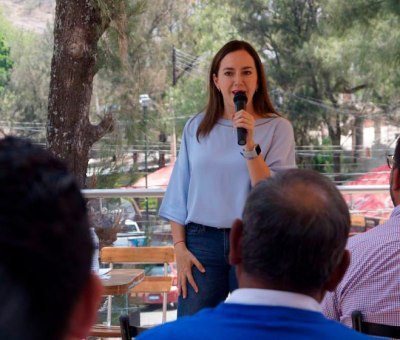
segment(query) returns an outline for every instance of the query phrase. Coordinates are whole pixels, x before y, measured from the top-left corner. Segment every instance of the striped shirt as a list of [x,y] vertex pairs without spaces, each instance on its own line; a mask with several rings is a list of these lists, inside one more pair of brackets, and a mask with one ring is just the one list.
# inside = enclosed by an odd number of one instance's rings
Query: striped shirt
[[400,204],[393,211],[388,221],[367,232],[350,238],[347,247],[351,254],[351,263],[343,279],[334,292],[327,294],[322,304],[323,313],[329,319],[338,321],[352,328],[351,313],[357,309],[363,313],[363,321],[391,325],[400,326]]

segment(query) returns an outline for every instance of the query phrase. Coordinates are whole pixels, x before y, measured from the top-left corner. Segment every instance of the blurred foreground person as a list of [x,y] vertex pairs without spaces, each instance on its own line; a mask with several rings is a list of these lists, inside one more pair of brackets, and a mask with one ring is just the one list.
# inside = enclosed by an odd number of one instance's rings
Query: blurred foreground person
[[0,325],[0,339],[9,340],[65,340],[86,338],[95,319],[101,292],[101,284],[97,276],[91,274],[91,263],[93,247],[90,234],[85,201],[73,176],[67,172],[66,166],[47,151],[24,140],[12,137],[0,140]]

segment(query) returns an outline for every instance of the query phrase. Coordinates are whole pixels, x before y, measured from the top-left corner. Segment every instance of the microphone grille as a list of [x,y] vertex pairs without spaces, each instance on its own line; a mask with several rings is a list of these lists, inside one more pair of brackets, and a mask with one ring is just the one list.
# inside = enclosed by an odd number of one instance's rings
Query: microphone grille
[[235,103],[239,101],[243,101],[247,103],[248,98],[247,97],[245,92],[241,91],[235,93],[233,101],[235,102]]

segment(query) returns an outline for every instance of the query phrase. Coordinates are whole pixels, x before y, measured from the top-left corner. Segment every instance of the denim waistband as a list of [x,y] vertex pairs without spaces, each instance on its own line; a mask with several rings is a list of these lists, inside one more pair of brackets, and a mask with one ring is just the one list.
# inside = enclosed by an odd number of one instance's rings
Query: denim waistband
[[232,228],[223,228],[213,227],[197,223],[193,222],[189,222],[187,225],[187,226],[191,225],[195,226],[199,226],[207,229],[216,230],[229,230]]

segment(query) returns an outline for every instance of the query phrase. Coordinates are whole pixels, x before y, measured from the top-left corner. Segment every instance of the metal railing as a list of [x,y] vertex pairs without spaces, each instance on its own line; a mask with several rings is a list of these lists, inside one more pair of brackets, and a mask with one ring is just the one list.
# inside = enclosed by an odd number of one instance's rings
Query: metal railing
[[[104,199],[111,198],[134,197],[164,197],[166,189],[89,189],[81,191],[86,198],[100,198]],[[350,195],[349,209],[350,213],[384,212],[392,211],[392,209],[382,209],[359,211],[361,210],[355,210],[354,206],[353,195],[364,194],[389,194],[389,185],[351,185],[347,186],[336,186],[343,195]]]
[[[131,197],[164,197],[166,189],[86,189],[81,191],[86,198],[108,198]],[[362,194],[383,194],[389,193],[389,185],[355,185],[353,186],[338,186],[337,188],[341,191],[343,195]]]
[[166,189],[83,189],[82,194],[87,198],[110,198],[131,197],[164,197]]

